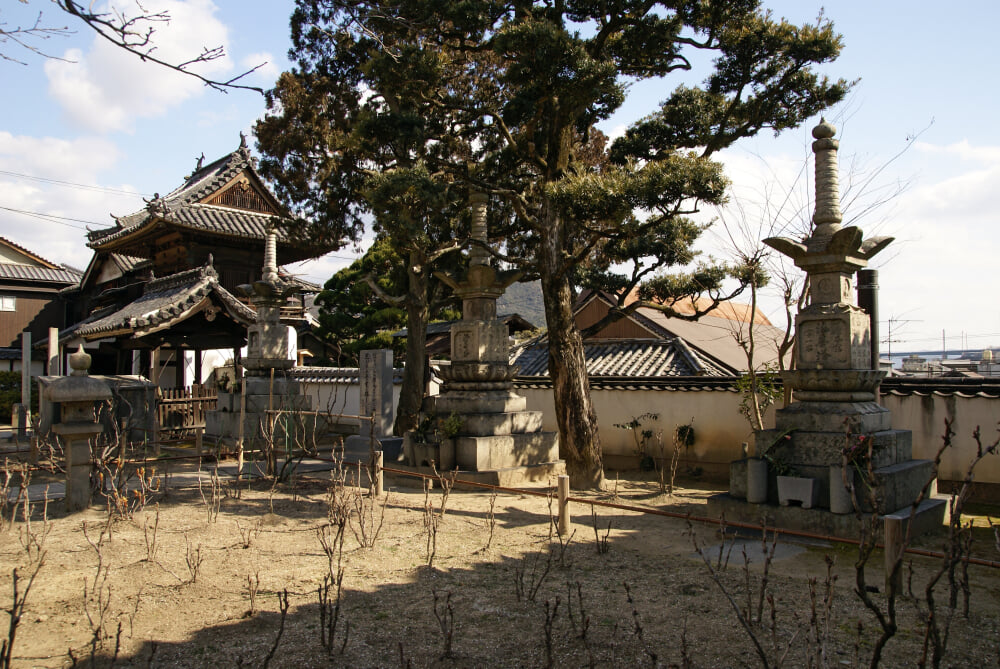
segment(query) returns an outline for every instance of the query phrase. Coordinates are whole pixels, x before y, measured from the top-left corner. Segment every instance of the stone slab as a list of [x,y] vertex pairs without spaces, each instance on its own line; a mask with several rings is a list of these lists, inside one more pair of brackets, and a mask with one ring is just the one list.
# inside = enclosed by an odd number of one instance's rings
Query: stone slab
[[[788,439],[781,439],[768,451],[769,455],[776,457],[796,468],[803,466],[824,466],[842,463],[844,449],[848,444],[848,437],[843,431],[837,432],[798,430],[787,435]],[[912,433],[907,430],[885,430],[871,434],[873,441],[873,464],[876,468],[895,464],[909,460],[912,456]],[[757,443],[769,443],[782,432],[774,430],[758,432]]]
[[775,425],[778,430],[826,431],[844,434],[848,424],[854,433],[871,433],[891,429],[891,414],[888,410],[873,402],[795,402],[784,408],[775,411]]
[[[784,507],[766,504],[757,505],[748,503],[724,492],[709,498],[707,516],[712,517],[724,516],[726,520],[758,525],[764,522],[771,527],[853,540],[859,538],[861,528],[858,518],[853,514],[837,515],[822,509],[806,509],[796,506]],[[947,503],[944,498],[934,497],[921,503],[914,518],[913,536],[941,530]],[[904,527],[910,516],[910,508],[908,506],[886,515],[904,518]]]
[[462,434],[473,436],[504,435],[521,433],[538,432],[542,429],[543,414],[539,411],[522,411],[520,412],[507,412],[488,414],[471,414],[463,416]]
[[554,432],[536,432],[536,433],[487,436],[461,436],[455,438],[455,462],[460,469],[475,471],[495,470],[530,465],[537,463],[552,462],[558,460],[558,435]]

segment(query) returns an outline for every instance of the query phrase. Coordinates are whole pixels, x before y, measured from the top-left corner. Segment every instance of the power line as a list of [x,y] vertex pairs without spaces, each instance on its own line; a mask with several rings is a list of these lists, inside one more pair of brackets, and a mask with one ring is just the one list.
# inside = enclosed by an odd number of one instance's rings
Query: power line
[[66,221],[71,221],[103,227],[107,227],[106,225],[92,221],[37,212],[12,208],[0,205],[0,209],[28,216],[49,222],[55,223],[87,231],[85,227],[65,222]]
[[0,175],[11,176],[30,180],[73,188],[82,190],[104,192],[112,194],[123,195],[135,198],[144,197],[152,197],[152,195],[138,192],[93,185],[83,184],[13,172],[4,170],[0,170]]

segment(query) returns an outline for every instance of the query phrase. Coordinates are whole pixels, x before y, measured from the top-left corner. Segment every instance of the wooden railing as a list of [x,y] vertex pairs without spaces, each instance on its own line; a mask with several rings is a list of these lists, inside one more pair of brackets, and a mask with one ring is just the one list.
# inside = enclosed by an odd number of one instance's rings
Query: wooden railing
[[160,396],[157,403],[157,417],[161,433],[180,433],[205,427],[205,412],[215,409],[218,397],[216,388],[197,384],[184,388],[164,389],[159,390]]

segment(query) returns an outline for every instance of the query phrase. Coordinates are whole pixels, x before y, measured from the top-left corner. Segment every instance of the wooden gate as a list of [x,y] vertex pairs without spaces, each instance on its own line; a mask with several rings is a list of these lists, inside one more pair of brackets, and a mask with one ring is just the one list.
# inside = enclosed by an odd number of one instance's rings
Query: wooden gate
[[161,435],[179,436],[184,433],[205,428],[205,413],[216,408],[218,395],[215,388],[198,384],[184,388],[160,389],[157,407],[157,417]]

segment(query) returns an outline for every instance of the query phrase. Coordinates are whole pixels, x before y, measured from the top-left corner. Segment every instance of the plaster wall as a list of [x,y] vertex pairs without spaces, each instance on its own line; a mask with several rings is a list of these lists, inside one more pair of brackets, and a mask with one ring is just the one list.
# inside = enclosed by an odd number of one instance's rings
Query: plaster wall
[[[302,394],[310,398],[313,410],[335,414],[358,415],[360,410],[360,385],[356,382],[326,382],[300,381],[300,387]],[[393,384],[393,418],[398,405],[401,384]],[[340,425],[349,426],[358,426],[358,419],[344,418],[337,421]]]
[[[680,461],[682,470],[700,468],[705,478],[718,481],[728,481],[729,462],[742,457],[742,442],[752,442],[753,436],[747,421],[739,412],[740,395],[733,391],[607,390],[593,389],[591,393],[599,423],[599,433],[607,469],[636,469],[639,462],[631,430],[614,427],[615,423],[622,424],[646,413],[658,413],[657,420],[644,420],[643,428],[662,432],[662,439],[668,459],[673,447],[673,434],[679,425],[692,424],[695,431],[695,443],[683,453]],[[556,417],[551,388],[518,388],[517,392],[526,397],[529,410],[543,411],[543,430],[557,430]],[[765,415],[765,424],[773,424],[773,408]]]
[[[933,459],[942,443],[946,419],[953,420],[953,447],[943,454],[938,478],[947,481],[962,481],[970,463],[975,456],[977,447],[972,435],[977,426],[981,428],[983,446],[990,444],[998,439],[997,423],[1000,412],[1000,398],[964,397],[955,394],[941,395],[932,393],[924,396],[915,394],[903,395],[887,394],[882,396],[880,403],[892,412],[893,426],[899,429],[910,429],[913,434],[913,457],[919,459]],[[987,497],[1000,501],[1000,456],[985,457],[975,469],[975,480],[993,491]]]

